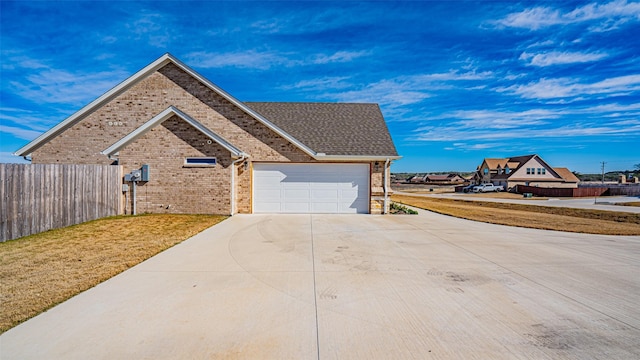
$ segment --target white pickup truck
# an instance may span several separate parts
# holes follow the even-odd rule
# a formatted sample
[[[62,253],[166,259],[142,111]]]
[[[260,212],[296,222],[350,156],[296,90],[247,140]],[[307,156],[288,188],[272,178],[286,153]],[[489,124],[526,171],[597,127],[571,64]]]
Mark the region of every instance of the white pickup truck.
[[[486,183],[488,184],[482,184],[475,186],[474,186],[472,191],[475,193],[482,192],[482,193],[487,192],[497,192],[504,191],[504,187],[501,185],[497,185],[497,186],[490,183]]]

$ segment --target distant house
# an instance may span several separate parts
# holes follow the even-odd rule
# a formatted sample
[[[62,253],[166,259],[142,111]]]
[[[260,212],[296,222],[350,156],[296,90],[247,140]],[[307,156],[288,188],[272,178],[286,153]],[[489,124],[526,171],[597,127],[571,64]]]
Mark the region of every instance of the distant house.
[[[409,177],[407,180],[408,183],[424,183],[425,181],[425,176],[423,175],[416,174],[416,175]]]
[[[561,167],[552,167],[539,156],[535,154],[505,158],[485,158],[482,163],[478,167],[473,180],[477,183],[492,183],[496,185],[503,185],[507,190],[517,185],[521,185],[543,187],[552,187],[577,188],[579,180],[569,169]]]
[[[466,180],[465,179],[457,174],[450,173],[450,174],[439,175],[435,175],[431,174],[424,177],[424,181],[428,183],[448,183],[455,184],[462,183]]]

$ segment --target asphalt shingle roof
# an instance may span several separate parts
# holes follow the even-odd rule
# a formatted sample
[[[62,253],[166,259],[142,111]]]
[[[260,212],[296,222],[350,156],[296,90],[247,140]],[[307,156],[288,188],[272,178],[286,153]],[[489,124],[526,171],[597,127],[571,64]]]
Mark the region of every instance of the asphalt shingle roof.
[[[331,155],[398,156],[382,114],[377,104],[355,103],[293,103],[271,102],[243,102],[248,106],[263,116],[277,126],[316,152]]]

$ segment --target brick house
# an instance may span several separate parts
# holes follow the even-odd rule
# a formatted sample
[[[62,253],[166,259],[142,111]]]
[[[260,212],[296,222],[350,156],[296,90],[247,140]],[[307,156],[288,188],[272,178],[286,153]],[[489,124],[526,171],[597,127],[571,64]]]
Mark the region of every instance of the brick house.
[[[474,179],[474,183],[492,183],[495,185],[502,185],[507,189],[511,189],[517,185],[521,185],[554,188],[562,187],[565,188],[577,188],[579,180],[569,169],[560,167],[552,167],[539,156],[535,154],[529,155],[506,158],[485,158],[482,163],[478,167]]]
[[[457,174],[451,173],[449,174],[445,174],[439,175],[429,174],[424,177],[424,181],[428,183],[442,183],[446,184],[450,183],[453,184],[457,184],[464,183],[466,179]]]
[[[241,102],[221,89],[170,54],[165,54],[16,152],[34,163],[85,164],[108,164],[121,165],[125,174],[148,164],[149,180],[137,183],[136,204],[138,213],[205,213],[220,214],[255,213],[387,213],[391,162],[399,158],[378,105],[357,103],[257,103]],[[126,208],[130,213],[131,201],[127,201]]]

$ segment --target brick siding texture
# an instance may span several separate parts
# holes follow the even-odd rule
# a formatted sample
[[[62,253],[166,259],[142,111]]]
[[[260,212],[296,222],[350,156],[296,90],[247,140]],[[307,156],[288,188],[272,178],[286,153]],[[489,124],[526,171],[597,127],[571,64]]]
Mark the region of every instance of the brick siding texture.
[[[135,84],[109,102],[77,121],[59,135],[32,153],[32,164],[52,163],[69,164],[110,164],[114,161],[99,153],[164,110],[173,105],[243,151],[251,155],[250,161],[291,162],[315,162],[311,157],[173,64],[169,64]],[[147,163],[150,167],[151,180],[137,187],[137,213],[196,213],[229,214],[231,210],[231,171],[236,171],[236,211],[242,213],[251,213],[251,171],[240,162],[233,168],[230,153],[214,142],[209,145],[207,137],[177,117],[172,117],[145,134],[119,152],[119,162],[125,174]],[[219,163],[213,168],[184,167],[184,159],[189,156],[215,156]],[[371,189],[382,188],[382,165],[371,173]],[[371,201],[372,214],[380,211],[374,209],[374,201]],[[126,210],[132,209],[129,202]]]

